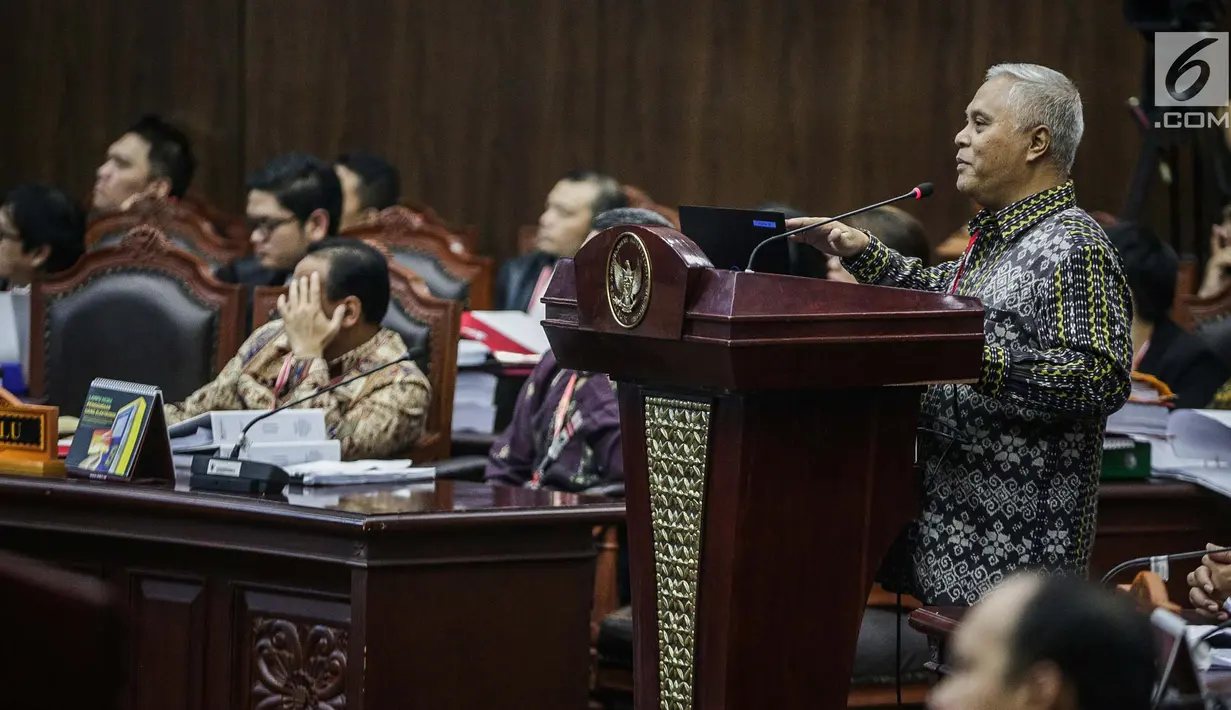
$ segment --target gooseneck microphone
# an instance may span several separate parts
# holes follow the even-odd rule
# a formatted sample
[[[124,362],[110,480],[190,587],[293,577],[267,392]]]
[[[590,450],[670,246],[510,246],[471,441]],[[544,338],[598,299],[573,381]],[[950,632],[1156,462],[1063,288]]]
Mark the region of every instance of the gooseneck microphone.
[[[414,353],[409,352],[405,356],[385,363],[372,369],[320,389],[311,394],[284,404],[254,418],[243,428],[235,446],[230,453],[230,460],[238,460],[241,452],[248,443],[247,434],[254,425],[268,418],[285,410],[309,401],[336,389],[367,377],[375,373],[403,362],[413,361]]]
[[[745,272],[753,272],[752,268],[757,254],[766,244],[827,224],[906,199],[922,199],[931,195],[934,189],[932,182],[925,182],[917,186],[907,193],[873,204],[858,208],[849,212],[811,224],[806,225],[768,238],[759,243],[752,251]]]
[[[346,379],[329,385],[307,396],[299,398],[255,417],[243,428],[235,446],[227,457],[198,455],[193,457],[191,468],[190,489],[218,490],[272,494],[278,494],[290,481],[290,475],[279,466],[271,463],[239,459],[248,444],[248,433],[255,424],[282,411],[306,402],[346,385],[398,364],[412,361],[425,350],[419,347],[398,358]]]
[[[1105,586],[1116,576],[1122,572],[1131,569],[1153,567],[1159,564],[1190,559],[1197,559],[1209,554],[1215,554],[1231,552],[1231,547],[1216,548],[1197,550],[1166,555],[1134,558],[1118,564],[1105,574],[1100,581],[1100,586]]]

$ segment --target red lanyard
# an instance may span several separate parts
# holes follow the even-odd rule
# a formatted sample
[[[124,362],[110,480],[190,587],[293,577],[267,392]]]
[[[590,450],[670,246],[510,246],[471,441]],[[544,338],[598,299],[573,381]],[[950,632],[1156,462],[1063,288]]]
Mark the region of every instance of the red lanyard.
[[[552,435],[548,442],[549,451],[538,468],[534,472],[531,479],[530,487],[537,488],[541,486],[543,471],[552,458],[550,450],[555,444],[565,426],[567,414],[578,377],[577,372],[572,372],[553,416],[554,421]]]
[[[554,417],[554,425],[552,439],[558,437],[565,423],[567,413],[578,377],[576,371],[570,375],[561,399],[557,407]]]
[[[960,278],[963,275],[974,246],[980,233],[976,230],[972,234],[964,251],[951,287],[950,294],[956,294]]]

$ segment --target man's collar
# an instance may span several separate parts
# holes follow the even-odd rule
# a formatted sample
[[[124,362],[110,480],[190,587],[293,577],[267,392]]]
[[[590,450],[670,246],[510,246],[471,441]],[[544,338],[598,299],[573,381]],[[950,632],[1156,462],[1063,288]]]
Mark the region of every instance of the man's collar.
[[[1034,194],[993,213],[985,209],[979,212],[971,222],[969,228],[972,234],[976,231],[985,232],[992,228],[1003,239],[1011,241],[1028,229],[1049,216],[1076,206],[1075,192],[1072,179],[1060,185]]]

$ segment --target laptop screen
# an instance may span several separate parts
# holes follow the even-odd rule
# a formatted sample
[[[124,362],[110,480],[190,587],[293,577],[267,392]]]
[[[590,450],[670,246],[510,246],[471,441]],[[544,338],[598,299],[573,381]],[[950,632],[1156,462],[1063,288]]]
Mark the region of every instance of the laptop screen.
[[[748,267],[749,258],[756,246],[769,237],[785,232],[785,217],[779,212],[696,206],[680,206],[679,211],[681,231],[701,248],[715,268],[741,270]],[[779,240],[767,245],[758,252],[756,263],[751,266],[756,272],[792,274],[790,243],[786,240]]]

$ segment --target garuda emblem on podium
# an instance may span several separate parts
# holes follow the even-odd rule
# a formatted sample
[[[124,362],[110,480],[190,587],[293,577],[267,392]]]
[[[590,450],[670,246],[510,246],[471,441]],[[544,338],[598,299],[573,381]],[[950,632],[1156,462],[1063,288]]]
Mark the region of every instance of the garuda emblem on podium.
[[[634,233],[624,233],[617,239],[608,256],[606,283],[607,298],[612,315],[618,324],[626,328],[632,328],[638,325],[645,315],[649,303],[652,280],[652,270],[648,252],[642,240]]]

